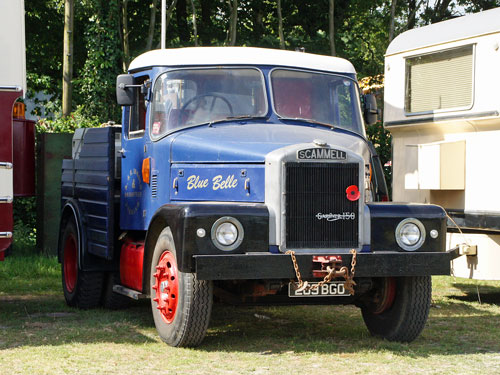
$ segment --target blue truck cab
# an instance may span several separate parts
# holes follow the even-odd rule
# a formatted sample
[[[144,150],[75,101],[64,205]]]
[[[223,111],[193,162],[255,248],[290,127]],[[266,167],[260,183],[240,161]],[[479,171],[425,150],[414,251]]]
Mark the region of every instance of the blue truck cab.
[[[112,308],[122,307],[131,298],[150,298],[155,324],[162,340],[173,346],[194,346],[200,344],[205,335],[214,301],[235,304],[353,304],[359,307],[371,334],[395,341],[412,341],[421,333],[427,319],[431,295],[431,275],[450,274],[450,260],[458,256],[457,250],[445,251],[446,213],[437,205],[387,203],[387,191],[380,162],[372,145],[366,138],[364,126],[377,120],[377,109],[372,96],[360,94],[353,65],[344,59],[297,52],[244,47],[200,47],[149,51],[133,60],[128,73],[117,77],[117,101],[123,108],[122,125],[78,130],[73,139],[73,159],[63,161],[61,218],[59,248],[64,294],[69,305],[87,309],[101,305]]]

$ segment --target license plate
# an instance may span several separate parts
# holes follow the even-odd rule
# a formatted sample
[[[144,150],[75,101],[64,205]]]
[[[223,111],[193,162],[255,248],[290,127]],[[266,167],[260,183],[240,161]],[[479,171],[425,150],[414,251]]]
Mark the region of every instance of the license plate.
[[[324,284],[314,289],[307,288],[303,290],[298,290],[296,287],[296,283],[289,283],[288,292],[289,297],[325,297],[350,296],[350,294],[345,288],[344,282],[332,282]],[[318,282],[309,282],[308,285],[312,287],[318,284]]]

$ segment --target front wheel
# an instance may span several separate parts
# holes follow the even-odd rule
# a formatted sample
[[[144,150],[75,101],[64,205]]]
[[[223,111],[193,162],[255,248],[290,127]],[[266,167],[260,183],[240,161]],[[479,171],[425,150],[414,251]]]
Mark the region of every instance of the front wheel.
[[[94,308],[99,306],[102,292],[103,282],[103,274],[99,272],[89,272],[79,269],[78,264],[78,255],[80,251],[80,242],[75,222],[71,217],[65,224],[64,230],[61,234],[62,258],[61,266],[62,268],[62,283],[64,295],[67,304],[70,306],[86,309]]]
[[[417,277],[407,277],[387,278],[379,279],[377,288],[373,292],[371,301],[362,308],[362,312],[363,318],[368,329],[372,335],[381,337],[391,341],[410,342],[416,339],[420,334],[424,328],[428,317],[430,307],[432,290],[431,276],[419,276]]]
[[[165,228],[161,233],[156,244],[152,259],[150,282],[150,292],[153,318],[160,338],[169,345],[177,347],[191,347],[199,345],[205,336],[211,314],[213,298],[213,285],[211,281],[197,280],[196,275],[192,273],[185,273],[178,270],[175,247],[170,228]]]

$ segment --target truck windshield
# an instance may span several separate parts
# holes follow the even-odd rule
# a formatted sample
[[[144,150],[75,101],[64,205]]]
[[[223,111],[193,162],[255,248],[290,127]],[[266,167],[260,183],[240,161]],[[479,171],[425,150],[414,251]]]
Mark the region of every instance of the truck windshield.
[[[228,118],[247,117],[263,117],[268,112],[263,74],[259,70],[251,68],[209,68],[207,69],[185,69],[166,72],[156,80],[153,90],[151,136],[156,139],[176,128],[212,122]]]
[[[358,91],[356,83],[348,77],[332,74],[284,69],[274,69],[271,74],[271,80],[274,111],[283,119],[289,119],[304,120],[343,128],[363,134],[360,112]]]

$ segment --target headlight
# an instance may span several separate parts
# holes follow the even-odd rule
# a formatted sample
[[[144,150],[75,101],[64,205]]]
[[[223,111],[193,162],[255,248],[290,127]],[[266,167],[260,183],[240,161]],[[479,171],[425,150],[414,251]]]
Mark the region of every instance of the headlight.
[[[229,222],[225,222],[221,224],[216,228],[216,239],[221,245],[228,246],[232,245],[237,240],[238,236],[238,231],[235,225]]]
[[[398,244],[401,248],[407,251],[414,251],[420,248],[424,242],[426,234],[424,225],[417,219],[413,218],[409,218],[400,222],[397,227],[395,233],[395,237]]]
[[[236,249],[240,245],[243,240],[244,234],[243,228],[240,222],[236,219],[232,217],[222,217],[213,224],[211,232],[211,237],[214,244],[218,249],[226,251],[230,251]]]

